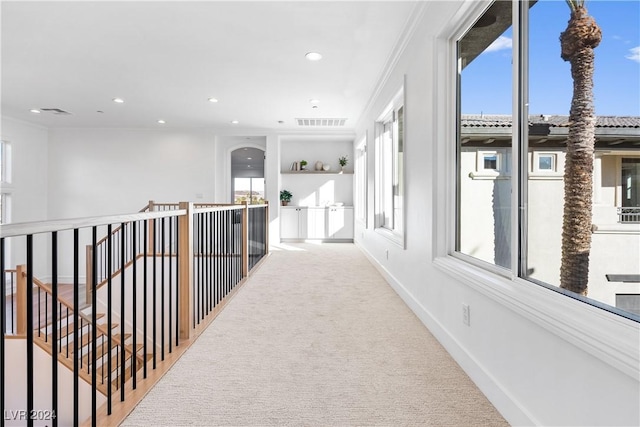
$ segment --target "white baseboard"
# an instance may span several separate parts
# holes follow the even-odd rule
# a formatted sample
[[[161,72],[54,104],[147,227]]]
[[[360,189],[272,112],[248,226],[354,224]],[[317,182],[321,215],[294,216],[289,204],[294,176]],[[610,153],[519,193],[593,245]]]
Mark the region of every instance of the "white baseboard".
[[[431,314],[400,282],[363,247],[356,242],[356,246],[360,249],[387,282],[441,344],[506,420],[513,426],[526,426],[541,425],[491,374],[478,360],[474,358],[454,336],[435,318]]]

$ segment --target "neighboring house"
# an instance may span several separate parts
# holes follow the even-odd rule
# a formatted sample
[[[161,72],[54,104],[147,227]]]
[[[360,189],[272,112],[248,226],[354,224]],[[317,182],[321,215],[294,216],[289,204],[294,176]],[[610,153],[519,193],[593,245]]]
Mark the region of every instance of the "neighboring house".
[[[593,233],[588,297],[609,305],[640,314],[640,203],[640,117],[610,117],[597,117],[594,165],[593,212]],[[493,252],[497,241],[506,242],[505,230],[511,211],[510,205],[511,171],[511,117],[491,115],[464,115],[461,125],[461,200],[476,207],[461,217],[460,227],[465,238],[462,242],[461,251],[504,267],[508,265],[508,255]],[[568,116],[543,115],[529,117],[527,208],[528,227],[528,273],[530,278],[556,286],[559,282],[564,189],[563,180],[566,140],[568,129]]]

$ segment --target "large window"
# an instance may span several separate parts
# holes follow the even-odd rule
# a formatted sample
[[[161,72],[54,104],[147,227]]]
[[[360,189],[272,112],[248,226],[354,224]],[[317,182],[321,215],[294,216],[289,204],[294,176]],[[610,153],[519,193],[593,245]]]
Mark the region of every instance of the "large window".
[[[404,130],[404,92],[400,91],[376,122],[376,163],[375,176],[377,201],[376,202],[376,229],[385,234],[404,247],[404,155],[405,151]]]
[[[635,296],[640,294],[640,216],[639,196],[640,156],[640,86],[637,67],[640,38],[637,30],[638,2],[590,0],[586,6],[606,35],[595,51],[594,95],[596,112],[592,215],[588,289],[585,297],[560,288],[566,147],[573,86],[569,63],[561,59],[559,36],[566,28],[570,13],[566,2],[539,0],[526,2],[497,1],[489,6],[457,42],[458,99],[457,188],[455,255],[477,265],[509,277],[516,276],[604,308],[633,317]]]

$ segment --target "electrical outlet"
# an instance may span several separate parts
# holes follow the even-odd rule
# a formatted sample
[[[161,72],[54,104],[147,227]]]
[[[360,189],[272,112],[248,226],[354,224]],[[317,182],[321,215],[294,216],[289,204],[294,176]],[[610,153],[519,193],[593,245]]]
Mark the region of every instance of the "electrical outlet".
[[[463,302],[462,306],[463,324],[470,326],[470,308],[468,304],[464,304]]]

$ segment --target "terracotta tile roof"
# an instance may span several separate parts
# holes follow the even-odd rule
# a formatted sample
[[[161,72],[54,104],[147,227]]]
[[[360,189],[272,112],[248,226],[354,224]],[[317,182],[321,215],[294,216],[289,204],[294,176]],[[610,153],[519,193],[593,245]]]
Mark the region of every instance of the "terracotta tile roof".
[[[511,127],[511,123],[512,117],[508,115],[463,115],[461,126],[469,128],[473,127],[492,128],[504,128]],[[596,127],[601,128],[628,128],[626,129],[640,128],[640,117],[630,116],[597,116]],[[529,124],[546,124],[552,127],[567,127],[569,117],[565,115],[531,115],[529,118]]]

